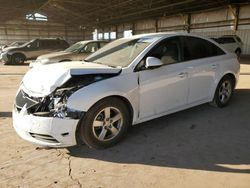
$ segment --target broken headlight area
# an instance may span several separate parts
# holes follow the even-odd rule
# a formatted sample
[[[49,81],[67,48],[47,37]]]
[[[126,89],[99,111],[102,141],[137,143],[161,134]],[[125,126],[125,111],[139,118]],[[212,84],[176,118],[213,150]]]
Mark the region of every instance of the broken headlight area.
[[[83,116],[84,112],[71,109],[67,107],[67,101],[70,96],[79,89],[92,83],[111,77],[111,74],[105,74],[103,75],[82,75],[72,76],[66,83],[59,87],[53,92],[49,95],[45,97],[32,97],[27,94],[22,90],[19,91],[16,98],[15,105],[17,110],[20,111],[26,104],[27,113],[35,115],[35,116],[50,117],[64,118],[79,119]]]
[[[55,91],[51,95],[44,97],[39,98],[33,97],[32,97],[27,94],[22,90],[20,90],[16,97],[15,106],[18,111],[20,111],[26,104],[27,113],[30,114],[37,116],[48,117],[68,118],[75,119],[79,119],[83,116],[83,112],[74,110],[69,108],[66,106],[67,100],[70,95],[74,91],[70,91],[69,88],[65,88],[65,90],[60,89],[59,92]]]

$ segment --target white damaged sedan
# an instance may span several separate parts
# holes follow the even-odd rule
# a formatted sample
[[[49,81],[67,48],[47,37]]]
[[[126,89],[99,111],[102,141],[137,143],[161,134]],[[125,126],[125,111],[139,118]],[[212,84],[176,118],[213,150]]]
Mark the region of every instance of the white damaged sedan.
[[[84,61],[55,64],[38,67],[30,70],[24,77],[15,99],[13,113],[13,124],[17,133],[24,139],[42,146],[57,147],[66,147],[75,145],[79,142],[83,142],[92,148],[104,148],[109,147],[120,141],[125,134],[129,126],[208,102],[220,107],[226,106],[230,101],[239,76],[239,63],[236,56],[219,47],[215,42],[205,38],[193,35],[181,33],[158,33],[156,34],[139,35],[124,39],[120,39],[108,44],[104,47],[90,56]]]

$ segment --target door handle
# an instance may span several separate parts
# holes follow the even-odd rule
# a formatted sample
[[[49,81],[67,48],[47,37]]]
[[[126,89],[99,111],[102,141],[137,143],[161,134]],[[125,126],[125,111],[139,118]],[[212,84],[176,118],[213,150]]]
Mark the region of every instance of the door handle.
[[[185,77],[187,73],[183,72],[182,72],[178,74],[180,78],[184,78]]]
[[[218,65],[217,64],[213,64],[212,67],[212,69],[217,69]]]

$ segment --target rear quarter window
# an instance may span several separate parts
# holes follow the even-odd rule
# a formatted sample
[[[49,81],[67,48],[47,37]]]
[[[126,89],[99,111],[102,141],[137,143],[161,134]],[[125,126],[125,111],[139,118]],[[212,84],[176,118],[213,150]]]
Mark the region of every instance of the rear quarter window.
[[[220,44],[226,44],[235,43],[236,42],[234,38],[232,37],[221,37],[223,38],[219,38],[218,41]]]

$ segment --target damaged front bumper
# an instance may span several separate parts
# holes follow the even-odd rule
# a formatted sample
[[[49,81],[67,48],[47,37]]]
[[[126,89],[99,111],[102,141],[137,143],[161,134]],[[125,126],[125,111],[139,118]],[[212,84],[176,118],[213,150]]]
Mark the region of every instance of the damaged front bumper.
[[[71,119],[63,118],[65,119],[54,117],[47,117],[35,116],[27,113],[25,105],[19,112],[14,106],[13,113],[13,125],[16,131],[20,137],[26,140],[42,146],[53,147],[66,147],[73,146],[77,144],[76,138],[76,134],[77,125],[80,119]]]

